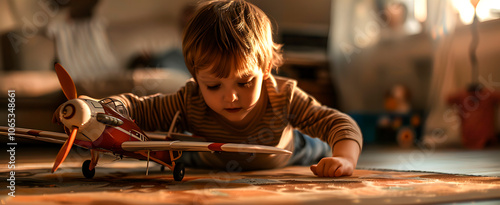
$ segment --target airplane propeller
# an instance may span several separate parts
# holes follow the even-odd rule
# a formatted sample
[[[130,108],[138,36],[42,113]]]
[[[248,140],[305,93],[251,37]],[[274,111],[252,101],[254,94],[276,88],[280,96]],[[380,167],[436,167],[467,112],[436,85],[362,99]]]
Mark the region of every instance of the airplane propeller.
[[[77,94],[76,87],[73,81],[70,76],[64,68],[57,62],[55,65],[55,70],[59,80],[62,89],[65,95],[68,100],[77,99]],[[76,137],[78,131],[78,127],[72,127],[71,133],[56,157],[52,170],[52,174],[56,171],[65,159],[70,151]]]
[[[77,131],[78,133],[78,128],[76,127],[74,127],[69,137],[60,150],[57,155],[52,169],[52,173],[54,173],[59,167],[65,159],[70,151],[76,137]]]
[[[60,84],[65,95],[68,100],[76,99],[77,98],[77,94],[76,87],[73,81],[70,76],[64,68],[58,63],[56,63],[55,66],[55,70],[59,80]]]

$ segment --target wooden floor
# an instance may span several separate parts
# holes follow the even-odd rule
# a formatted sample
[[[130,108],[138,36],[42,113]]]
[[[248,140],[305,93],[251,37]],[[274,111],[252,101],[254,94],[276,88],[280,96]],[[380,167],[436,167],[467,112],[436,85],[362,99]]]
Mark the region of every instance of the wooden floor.
[[[412,171],[423,171],[449,173],[472,175],[495,176],[500,177],[500,147],[489,148],[484,150],[471,150],[451,148],[429,149],[417,148],[405,149],[394,146],[365,146],[359,159],[357,167],[367,169],[386,169]]]

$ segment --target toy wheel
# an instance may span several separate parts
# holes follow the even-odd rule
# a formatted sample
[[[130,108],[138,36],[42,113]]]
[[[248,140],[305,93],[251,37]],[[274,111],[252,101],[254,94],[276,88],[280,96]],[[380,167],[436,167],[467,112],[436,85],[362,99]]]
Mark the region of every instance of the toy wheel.
[[[184,164],[181,162],[177,163],[176,162],[173,172],[173,176],[175,181],[182,181],[183,177],[184,177],[185,169]]]
[[[95,168],[91,170],[89,170],[90,164],[91,164],[91,160],[87,160],[83,162],[82,167],[82,172],[85,177],[86,178],[90,179],[94,177],[95,173]]]

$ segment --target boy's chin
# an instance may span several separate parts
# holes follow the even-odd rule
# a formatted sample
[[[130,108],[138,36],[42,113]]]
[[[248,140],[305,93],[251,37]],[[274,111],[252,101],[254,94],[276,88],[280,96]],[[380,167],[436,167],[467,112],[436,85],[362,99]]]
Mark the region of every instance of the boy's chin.
[[[222,115],[224,119],[231,123],[240,123],[244,120],[248,113],[227,113],[224,115]]]
[[[239,116],[224,116],[224,118],[228,121],[233,123],[237,123],[243,120],[245,116],[241,116],[241,115]]]

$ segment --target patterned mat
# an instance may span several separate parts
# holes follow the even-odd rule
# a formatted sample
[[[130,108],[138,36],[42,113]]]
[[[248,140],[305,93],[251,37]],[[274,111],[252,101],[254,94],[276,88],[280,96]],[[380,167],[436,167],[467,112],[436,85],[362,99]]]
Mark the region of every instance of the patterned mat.
[[[15,197],[8,196],[9,189],[1,188],[1,204],[80,204],[243,204],[302,204],[307,203],[332,204],[423,204],[500,199],[500,178],[420,172],[402,172],[383,170],[356,170],[352,176],[336,178],[318,178],[311,173],[308,167],[288,167],[281,169],[234,173],[210,170],[186,169],[186,176],[182,182],[174,181],[170,171],[161,172],[158,166],[152,166],[146,177],[144,162],[121,162],[97,167],[95,179],[84,179],[78,165],[69,163],[54,174],[50,173],[51,164],[31,164],[18,169],[15,174]],[[10,173],[6,169],[0,170],[1,178],[8,179]]]

